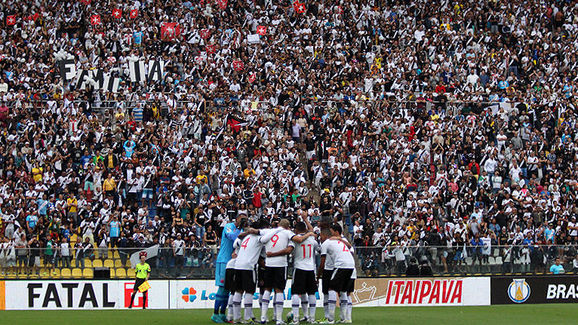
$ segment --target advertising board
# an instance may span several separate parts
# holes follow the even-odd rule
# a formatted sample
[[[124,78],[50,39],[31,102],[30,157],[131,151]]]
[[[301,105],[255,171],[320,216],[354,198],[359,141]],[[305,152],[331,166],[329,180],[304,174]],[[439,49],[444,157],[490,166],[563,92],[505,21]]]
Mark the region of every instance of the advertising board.
[[[437,306],[490,305],[490,278],[363,278],[356,281],[355,289],[352,295],[353,304],[358,307],[371,306]],[[0,282],[0,308],[15,310],[30,309],[122,309],[129,306],[134,282],[129,280],[59,281],[40,280],[38,281],[10,281]],[[213,280],[152,280],[146,307],[153,309],[208,309],[213,308],[217,290]],[[288,281],[285,296],[284,307],[291,307],[291,298],[290,281]],[[140,292],[136,297],[133,308],[141,308],[144,301]],[[322,307],[323,294],[317,294],[318,307]],[[256,307],[259,293],[255,293],[254,298]]]
[[[563,303],[578,303],[578,276],[566,275],[568,276],[531,276],[509,277],[500,277],[492,278],[491,282],[492,304],[514,304]]]
[[[134,282],[130,280],[126,281],[5,281],[5,296],[10,298],[5,300],[5,309],[112,309],[125,308],[129,306]],[[150,281],[151,287],[146,307],[157,309],[168,309],[168,289],[166,281]],[[142,294],[138,293],[135,299],[134,308],[141,308],[143,301]]]

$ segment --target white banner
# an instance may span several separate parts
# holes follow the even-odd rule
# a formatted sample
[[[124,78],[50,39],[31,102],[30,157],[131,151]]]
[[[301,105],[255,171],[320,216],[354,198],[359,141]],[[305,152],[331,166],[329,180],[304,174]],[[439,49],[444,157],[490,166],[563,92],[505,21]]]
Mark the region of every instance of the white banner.
[[[373,278],[367,278],[357,279],[352,299],[353,304],[357,306],[465,306],[490,305],[490,277],[474,277],[472,278],[403,278],[395,279]]]
[[[473,278],[399,278],[395,279],[375,278],[367,278],[357,279],[352,299],[355,307],[378,306],[461,306],[490,305],[490,277],[477,277]],[[0,295],[0,299],[5,300],[6,310],[43,309],[123,309],[129,307],[134,281],[109,280],[81,281],[72,280],[70,281],[5,281],[5,296]],[[217,289],[214,280],[152,280],[146,307],[153,309],[213,309]],[[285,290],[284,308],[291,307],[290,279]],[[138,293],[135,300],[134,308],[141,308],[143,303],[142,294]],[[254,294],[254,308],[258,306],[259,292]],[[322,294],[318,294],[318,307],[322,307]]]
[[[5,281],[6,310],[39,309],[119,309],[129,307],[134,281],[107,280],[79,281]],[[154,281],[148,282],[152,285],[148,294],[147,307],[154,309],[168,309],[168,281]],[[142,309],[143,298],[141,293],[137,293],[133,307]]]

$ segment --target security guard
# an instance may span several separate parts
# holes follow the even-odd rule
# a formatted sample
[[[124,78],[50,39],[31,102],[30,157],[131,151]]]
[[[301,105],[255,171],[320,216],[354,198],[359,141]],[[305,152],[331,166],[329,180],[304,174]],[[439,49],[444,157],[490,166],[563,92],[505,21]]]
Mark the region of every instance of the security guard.
[[[136,278],[135,283],[131,297],[131,301],[128,309],[132,308],[134,299],[139,289],[138,289],[144,282],[148,281],[150,274],[151,270],[150,266],[146,261],[147,253],[143,251],[139,254],[140,262],[135,266]],[[145,310],[147,301],[148,294],[148,290],[143,293],[143,303],[142,308]]]

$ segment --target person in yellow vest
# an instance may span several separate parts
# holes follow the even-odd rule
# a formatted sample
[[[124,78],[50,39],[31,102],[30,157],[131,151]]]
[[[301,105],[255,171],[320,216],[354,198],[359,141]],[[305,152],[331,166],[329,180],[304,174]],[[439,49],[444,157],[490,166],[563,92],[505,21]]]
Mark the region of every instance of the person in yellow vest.
[[[139,287],[148,280],[151,272],[150,264],[146,263],[147,253],[143,251],[139,255],[140,263],[136,264],[135,269],[136,276],[135,283],[131,297],[130,304],[128,308],[131,309],[133,305],[134,299],[136,295],[139,291]],[[148,290],[143,292],[143,303],[142,308],[146,310],[146,306],[148,294]]]
[[[113,178],[111,173],[109,173],[107,178],[104,180],[103,185],[103,190],[106,194],[108,196],[113,196],[116,200],[116,195],[115,197],[116,191],[116,183],[114,179]]]
[[[78,210],[78,203],[77,199],[72,192],[70,195],[67,199],[66,201],[66,205],[68,210],[68,217],[77,220]]]
[[[35,163],[33,168],[32,169],[33,178],[36,184],[37,183],[41,181],[42,181],[43,177],[42,172],[43,174],[43,168],[41,167],[36,163]]]
[[[196,180],[197,184],[203,185],[207,183],[208,179],[206,175],[205,176],[204,171],[200,170],[198,173],[197,177],[196,175]]]

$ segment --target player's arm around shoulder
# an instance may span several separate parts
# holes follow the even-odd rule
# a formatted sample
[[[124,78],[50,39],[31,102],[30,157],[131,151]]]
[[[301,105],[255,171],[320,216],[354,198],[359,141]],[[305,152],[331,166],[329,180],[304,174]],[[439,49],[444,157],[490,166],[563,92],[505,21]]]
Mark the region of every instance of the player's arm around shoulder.
[[[303,235],[295,235],[290,239],[294,242],[299,244],[303,242],[309,238],[310,237],[316,238],[316,234],[312,232],[309,232]]]

